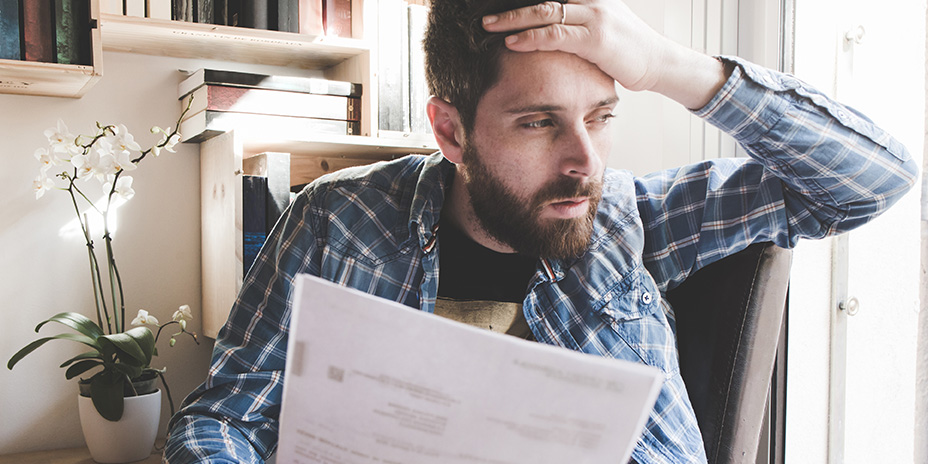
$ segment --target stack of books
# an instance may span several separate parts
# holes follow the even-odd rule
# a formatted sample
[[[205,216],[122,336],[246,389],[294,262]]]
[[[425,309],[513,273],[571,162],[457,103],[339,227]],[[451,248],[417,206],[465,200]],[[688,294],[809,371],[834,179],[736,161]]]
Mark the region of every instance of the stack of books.
[[[351,0],[101,0],[101,8],[104,13],[172,20],[272,30],[305,34],[351,37]]]
[[[224,132],[237,129],[247,130],[251,133],[302,134],[306,133],[352,135],[360,135],[362,85],[356,83],[304,77],[266,75],[209,69],[200,69],[181,82],[177,88],[182,110],[191,105],[181,124],[182,141],[198,143]]]
[[[0,59],[83,65],[92,65],[91,40],[91,22],[89,2],[85,0],[0,0]]]

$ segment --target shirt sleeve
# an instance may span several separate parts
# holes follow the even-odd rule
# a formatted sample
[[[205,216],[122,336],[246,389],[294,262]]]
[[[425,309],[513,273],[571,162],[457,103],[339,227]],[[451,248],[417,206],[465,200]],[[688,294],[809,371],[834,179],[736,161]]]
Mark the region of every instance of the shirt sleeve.
[[[676,286],[695,270],[756,242],[770,241],[782,247],[793,247],[800,238],[821,238],[845,232],[870,221],[900,199],[915,183],[918,169],[904,146],[860,113],[833,100],[794,77],[760,67],[736,58],[721,58],[734,65],[732,75],[717,95],[705,107],[693,112],[733,137],[745,150],[750,158],[719,159],[655,173],[636,180],[637,201],[645,233],[644,261],[663,292]]]
[[[299,195],[274,228],[247,276],[227,322],[221,330],[215,344],[207,380],[186,398],[182,407],[169,424],[170,432],[163,459],[170,464],[264,462],[276,448],[290,316],[289,298],[296,273],[318,274],[317,237],[308,192]]]

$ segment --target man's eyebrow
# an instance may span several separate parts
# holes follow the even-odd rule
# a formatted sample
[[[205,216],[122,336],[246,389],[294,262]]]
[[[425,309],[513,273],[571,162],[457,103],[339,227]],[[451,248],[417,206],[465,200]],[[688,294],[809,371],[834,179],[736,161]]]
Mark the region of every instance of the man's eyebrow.
[[[520,114],[545,113],[561,111],[565,109],[564,106],[543,104],[538,104],[536,105],[529,105],[505,110],[505,113],[517,115]],[[591,106],[591,108],[596,108],[615,105],[619,100],[619,96],[614,96],[602,100]]]

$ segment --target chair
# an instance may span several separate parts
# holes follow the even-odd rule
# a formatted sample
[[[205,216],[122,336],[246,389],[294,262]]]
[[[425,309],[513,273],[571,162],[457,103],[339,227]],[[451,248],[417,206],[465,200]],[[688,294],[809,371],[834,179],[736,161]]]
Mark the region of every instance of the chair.
[[[785,308],[792,252],[769,243],[759,243],[697,271],[678,287],[670,291],[667,296],[675,311],[681,374],[693,405],[710,464],[747,463],[755,462],[763,425],[767,400]]]

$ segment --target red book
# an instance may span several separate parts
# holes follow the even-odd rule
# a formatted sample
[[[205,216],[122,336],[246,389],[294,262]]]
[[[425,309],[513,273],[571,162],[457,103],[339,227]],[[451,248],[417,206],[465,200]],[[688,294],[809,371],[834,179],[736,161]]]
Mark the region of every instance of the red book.
[[[320,35],[324,34],[323,19],[323,2],[326,0],[299,0],[299,34]]]
[[[324,0],[324,24],[325,34],[330,36],[351,37],[351,0]]]
[[[24,59],[28,61],[51,62],[56,62],[55,45],[55,33],[52,15],[53,3],[49,0],[42,1],[25,1],[21,3],[23,10],[23,43]]]

